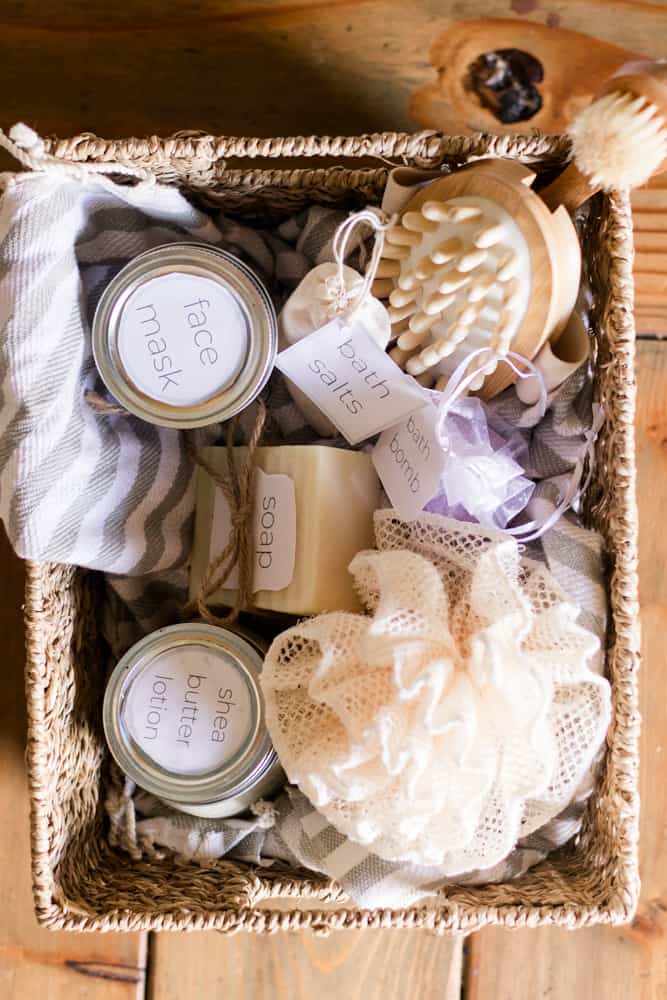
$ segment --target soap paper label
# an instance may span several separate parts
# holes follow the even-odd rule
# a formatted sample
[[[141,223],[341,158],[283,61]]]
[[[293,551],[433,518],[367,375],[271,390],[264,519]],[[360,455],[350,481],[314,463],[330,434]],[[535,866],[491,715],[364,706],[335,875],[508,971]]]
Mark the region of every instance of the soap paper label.
[[[294,576],[296,539],[296,502],[294,482],[289,476],[282,474],[267,475],[261,468],[256,468],[254,479],[254,503],[253,536],[254,559],[252,581],[252,590],[280,591],[290,585]],[[231,534],[231,519],[229,506],[221,490],[216,489],[209,556],[213,560],[225,547]],[[234,566],[225,584],[225,589],[236,589],[239,581],[238,567]]]
[[[394,362],[364,329],[363,324],[354,318],[339,317],[280,353],[275,364],[332,422],[351,445],[355,445],[384,430],[425,404],[424,390]]]
[[[124,703],[124,721],[133,739],[159,766],[179,774],[201,774],[219,768],[240,751],[252,731],[253,707],[249,686],[233,661],[197,646],[180,646],[157,655],[141,672],[133,682]]]
[[[388,497],[400,516],[406,520],[414,520],[437,493],[447,460],[447,454],[436,434],[438,412],[435,406],[430,402],[382,433],[376,444],[371,457]]]

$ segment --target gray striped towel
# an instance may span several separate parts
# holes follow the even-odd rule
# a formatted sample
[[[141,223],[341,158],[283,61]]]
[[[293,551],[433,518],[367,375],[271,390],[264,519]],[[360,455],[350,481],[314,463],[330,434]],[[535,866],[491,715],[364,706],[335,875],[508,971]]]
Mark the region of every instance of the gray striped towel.
[[[344,213],[318,208],[284,224],[285,238],[277,231],[257,231],[215,214],[205,214],[174,187],[143,183],[132,188],[90,178],[83,182],[54,172],[6,175],[0,213],[0,514],[16,552],[24,558],[71,563],[118,575],[145,576],[182,566],[189,557],[194,497],[193,470],[178,432],[149,425],[131,416],[100,416],[86,403],[86,390],[104,391],[92,359],[90,323],[100,292],[119,269],[139,252],[169,241],[189,239],[226,247],[249,262],[263,277],[277,301],[298,283],[320,253],[328,254],[328,242]]]
[[[513,851],[493,869],[472,871],[455,878],[443,878],[439,870],[385,861],[340,834],[296,787],[288,786],[261,819],[201,820],[175,813],[147,794],[132,798],[132,790],[120,777],[107,802],[113,840],[135,854],[169,851],[204,862],[223,856],[264,864],[273,860],[325,874],[335,879],[357,904],[364,907],[406,906],[446,891],[447,884],[484,884],[515,879],[577,834],[593,783],[594,767],[564,810],[543,827],[519,841]],[[537,486],[526,514],[531,518],[545,519],[555,507],[568,474],[586,446],[586,434],[590,426],[590,373],[585,365],[550,397],[548,412],[539,423],[535,412],[528,413],[511,389],[499,397],[492,414],[498,420],[524,421],[526,438]],[[544,563],[580,609],[580,622],[599,636],[604,648],[607,608],[603,574],[602,537],[582,526],[576,512],[569,512],[539,539],[526,546],[526,557]],[[278,379],[273,381],[268,396],[270,411],[269,432],[273,440],[313,440]],[[125,625],[138,636],[142,630],[141,614],[156,609],[152,602],[143,605],[139,580],[129,580],[130,586],[136,589],[125,609]],[[539,478],[539,470],[558,473]],[[597,669],[603,671],[603,655],[597,661]],[[165,622],[151,618],[153,628]],[[121,609],[113,621],[124,620]]]
[[[105,571],[108,596],[102,622],[115,654],[121,655],[141,634],[175,620],[185,599],[193,501],[193,475],[178,433],[149,426],[129,416],[98,416],[85,401],[86,389],[102,390],[91,355],[90,322],[97,299],[110,278],[134,255],[159,243],[187,239],[209,242],[235,252],[259,271],[278,304],[314,264],[331,259],[331,239],[343,213],[314,206],[272,230],[257,231],[194,206],[176,189],[149,183],[129,187],[44,173],[5,176],[0,216],[0,515],[17,552],[26,558],[69,562]],[[164,805],[137,791],[117,773],[107,802],[112,838],[135,856],[167,849],[204,860],[225,855],[262,864],[278,861],[326,873],[335,878],[361,906],[406,905],[432,894],[445,884],[436,871],[386,863],[338,834],[297,789],[288,788],[271,808],[261,807],[251,819],[204,821],[170,812]],[[553,509],[559,490],[559,477],[568,473],[583,448],[590,415],[590,376],[584,367],[551,397],[548,415],[536,425],[534,410],[524,410],[510,389],[492,407],[493,419],[523,425],[529,449],[531,474],[538,482],[529,517]],[[587,624],[604,634],[606,605],[602,581],[600,538],[582,528],[570,513],[529,549],[530,557],[543,560],[583,610]],[[493,871],[468,873],[457,882],[491,882],[517,876],[576,833],[588,788],[582,788],[573,803],[550,824],[524,841]],[[266,394],[270,412],[266,443],[305,443],[315,439],[275,374]]]

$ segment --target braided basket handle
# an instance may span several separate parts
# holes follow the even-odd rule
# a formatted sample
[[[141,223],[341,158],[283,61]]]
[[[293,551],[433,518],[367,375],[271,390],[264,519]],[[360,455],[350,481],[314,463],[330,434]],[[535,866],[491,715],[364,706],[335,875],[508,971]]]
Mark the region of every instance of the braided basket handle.
[[[179,173],[188,162],[198,169],[230,159],[281,158],[353,158],[374,157],[382,159],[396,158],[400,162],[428,165],[438,164],[451,139],[431,130],[414,133],[388,132],[346,137],[306,136],[255,138],[211,135],[189,132],[180,132],[166,138],[154,137],[113,140],[102,139],[89,132],[66,139],[51,138],[44,140],[45,153],[69,163],[133,163],[149,168],[153,165],[163,167],[170,160]]]

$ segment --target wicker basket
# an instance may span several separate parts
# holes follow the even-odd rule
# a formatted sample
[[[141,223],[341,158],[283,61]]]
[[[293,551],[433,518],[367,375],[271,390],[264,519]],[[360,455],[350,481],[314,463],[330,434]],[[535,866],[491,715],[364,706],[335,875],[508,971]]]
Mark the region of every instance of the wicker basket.
[[[103,804],[107,756],[101,729],[101,704],[107,663],[96,620],[99,582],[95,574],[59,564],[29,564],[25,615],[27,635],[28,762],[31,798],[33,885],[38,920],[49,927],[75,930],[202,929],[272,931],[286,928],[427,927],[439,932],[469,932],[490,923],[514,926],[558,924],[570,927],[629,920],[637,902],[638,735],[637,680],[638,663],[637,530],[633,425],[635,402],[631,216],[626,196],[595,198],[587,223],[585,254],[595,301],[597,393],[606,411],[606,425],[598,443],[595,476],[587,501],[591,522],[604,534],[610,555],[609,588],[612,616],[607,663],[615,708],[606,761],[578,839],[513,882],[485,887],[449,887],[434,904],[398,910],[359,910],[331,883],[224,861],[206,866],[134,860],[107,844]],[[461,163],[484,154],[514,156],[541,172],[563,163],[569,151],[563,139],[543,137],[450,137],[428,132],[339,138],[250,139],[181,135],[168,139],[105,141],[89,135],[47,143],[46,152],[64,162],[142,167],[163,182],[184,185],[223,202],[228,213],[265,222],[293,212],[309,202],[350,206],[380,199],[388,167],[343,165],[346,158],[373,157],[419,166]],[[227,159],[297,157],[306,169],[230,169]],[[312,167],[315,157],[326,157],[334,166]]]

